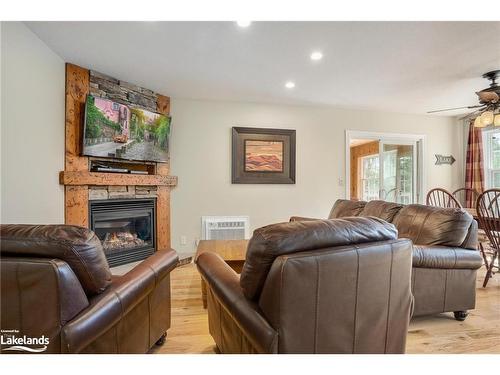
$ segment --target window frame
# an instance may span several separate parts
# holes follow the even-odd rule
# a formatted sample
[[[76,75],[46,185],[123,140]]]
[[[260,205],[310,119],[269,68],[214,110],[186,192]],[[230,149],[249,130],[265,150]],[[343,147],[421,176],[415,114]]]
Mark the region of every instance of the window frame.
[[[493,150],[492,143],[494,135],[498,135],[499,140],[500,138],[500,128],[492,128],[494,129],[482,130],[483,152],[483,164],[485,182],[485,186],[487,189],[496,188],[500,188],[500,186],[493,186],[492,181],[494,181],[493,175],[500,172],[500,168],[493,168],[492,164],[493,154]]]

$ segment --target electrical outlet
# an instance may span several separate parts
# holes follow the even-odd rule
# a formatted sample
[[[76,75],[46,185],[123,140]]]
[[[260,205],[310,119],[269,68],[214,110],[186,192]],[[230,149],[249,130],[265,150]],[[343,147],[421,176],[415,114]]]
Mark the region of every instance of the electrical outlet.
[[[344,187],[344,182],[343,177],[339,177],[338,180],[338,185],[342,187],[343,185]]]
[[[187,237],[184,235],[180,237],[180,244],[184,246],[187,244]]]

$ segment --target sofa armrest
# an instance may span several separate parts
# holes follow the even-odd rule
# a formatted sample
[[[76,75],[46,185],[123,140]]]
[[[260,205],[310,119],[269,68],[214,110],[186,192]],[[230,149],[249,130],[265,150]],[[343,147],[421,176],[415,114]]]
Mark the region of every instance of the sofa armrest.
[[[178,254],[173,250],[159,250],[125,274],[121,276],[114,278],[110,290],[119,296],[124,315],[127,313],[152,291],[178,264]]]
[[[63,351],[71,353],[79,352],[118,322],[139,303],[150,294],[161,281],[166,276],[174,269],[178,262],[177,252],[171,250],[162,250],[155,253],[122,276],[113,278],[112,284],[101,294],[92,298],[88,307],[63,327]]]
[[[270,352],[277,338],[277,333],[263,316],[257,304],[245,298],[239,283],[239,275],[227,265],[219,255],[214,253],[203,253],[198,257],[197,266],[200,273],[224,308],[230,315],[255,348],[265,353]]]
[[[460,247],[467,249],[473,250],[477,250],[478,248],[478,222],[474,219],[469,227],[467,235]]]
[[[290,216],[289,222],[300,221],[310,221],[319,220],[321,219],[315,218],[306,217],[296,216],[292,216],[291,218]]]
[[[154,273],[156,281],[159,282],[174,269],[177,265],[179,261],[178,256],[176,251],[171,249],[167,250],[159,250],[149,257],[140,263],[135,267],[127,273],[120,278],[131,278],[144,272],[150,270]]]

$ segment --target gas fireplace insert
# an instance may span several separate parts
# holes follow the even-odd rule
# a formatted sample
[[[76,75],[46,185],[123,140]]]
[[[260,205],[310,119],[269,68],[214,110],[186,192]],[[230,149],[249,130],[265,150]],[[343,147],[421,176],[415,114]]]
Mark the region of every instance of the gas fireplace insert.
[[[90,221],[90,227],[96,234],[101,241],[108,262],[111,267],[128,263],[144,259],[154,253],[156,247],[155,234],[155,208],[156,204],[155,199],[130,199],[114,200],[95,200],[89,202]]]

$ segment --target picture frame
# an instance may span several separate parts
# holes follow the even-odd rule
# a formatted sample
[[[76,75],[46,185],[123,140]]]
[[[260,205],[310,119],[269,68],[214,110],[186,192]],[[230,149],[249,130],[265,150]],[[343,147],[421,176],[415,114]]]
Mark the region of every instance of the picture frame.
[[[295,184],[296,180],[296,131],[291,129],[256,128],[248,127],[232,127],[232,184]]]

